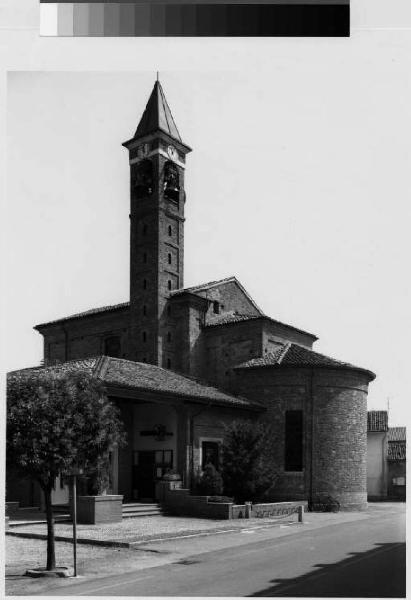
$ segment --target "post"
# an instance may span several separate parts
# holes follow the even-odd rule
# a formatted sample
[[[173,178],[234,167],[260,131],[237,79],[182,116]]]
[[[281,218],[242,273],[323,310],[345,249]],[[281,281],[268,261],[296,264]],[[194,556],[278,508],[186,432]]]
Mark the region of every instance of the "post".
[[[245,502],[245,518],[250,519],[252,515],[252,503],[250,502]]]
[[[300,506],[298,506],[298,521],[299,523],[303,523],[304,521],[304,506],[302,505]]]
[[[76,530],[77,522],[77,511],[76,488],[76,473],[73,476],[73,514],[72,518],[73,522],[73,560],[74,564],[73,575],[75,578],[77,575],[76,552],[77,550],[77,534]]]

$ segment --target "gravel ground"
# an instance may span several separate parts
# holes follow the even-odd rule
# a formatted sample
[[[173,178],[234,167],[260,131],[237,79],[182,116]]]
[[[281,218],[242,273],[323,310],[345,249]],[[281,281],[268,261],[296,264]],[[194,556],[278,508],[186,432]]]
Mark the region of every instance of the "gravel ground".
[[[273,518],[262,519],[232,520],[215,520],[183,517],[156,516],[143,518],[125,519],[121,523],[96,525],[77,525],[77,538],[119,541],[128,542],[142,540],[150,538],[177,535],[183,533],[189,533],[227,529],[237,529],[267,522],[274,522]],[[10,531],[29,533],[46,533],[46,524],[20,526]],[[68,523],[56,523],[55,528],[55,535],[72,537],[72,525]],[[294,515],[275,519],[276,522],[295,521],[298,517]]]
[[[5,562],[6,588],[7,595],[22,595],[38,593],[52,586],[61,586],[68,585],[74,580],[68,579],[47,578],[35,579],[23,576],[26,570],[32,568],[45,567],[46,561],[46,540],[41,540],[20,538],[7,536],[5,550],[6,558]],[[92,577],[131,571],[142,566],[142,563],[146,563],[153,557],[153,553],[121,548],[105,548],[87,545],[77,545],[77,571],[80,576]],[[73,566],[73,545],[65,542],[56,542],[56,566]]]

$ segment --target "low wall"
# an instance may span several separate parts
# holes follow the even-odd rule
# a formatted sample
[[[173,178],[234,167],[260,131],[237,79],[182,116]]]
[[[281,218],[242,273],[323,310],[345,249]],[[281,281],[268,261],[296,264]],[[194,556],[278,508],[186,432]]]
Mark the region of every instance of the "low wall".
[[[308,502],[290,502],[268,503],[237,505],[231,502],[223,503],[209,502],[209,496],[195,496],[190,494],[190,490],[186,489],[170,489],[170,485],[166,483],[162,483],[161,495],[164,507],[168,514],[178,516],[191,516],[204,518],[219,519],[259,518],[291,515],[299,512],[299,507],[306,508]]]

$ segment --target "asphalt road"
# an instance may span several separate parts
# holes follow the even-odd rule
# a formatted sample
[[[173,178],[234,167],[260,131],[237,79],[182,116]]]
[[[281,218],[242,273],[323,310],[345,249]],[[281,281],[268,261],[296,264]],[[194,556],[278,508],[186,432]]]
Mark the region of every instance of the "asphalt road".
[[[254,596],[329,597],[405,597],[405,511],[393,511],[388,513],[382,512],[371,518],[326,526],[315,530],[295,528],[291,534],[279,537],[274,529],[263,529],[219,536],[220,549],[194,554],[169,564],[128,573],[70,585],[48,593],[47,595],[174,596]],[[178,540],[174,546],[178,550]]]

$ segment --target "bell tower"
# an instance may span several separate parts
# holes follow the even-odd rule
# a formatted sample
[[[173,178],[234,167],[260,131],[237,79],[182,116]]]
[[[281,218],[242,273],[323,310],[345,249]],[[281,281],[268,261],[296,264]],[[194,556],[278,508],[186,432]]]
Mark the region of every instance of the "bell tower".
[[[176,326],[168,301],[171,292],[183,286],[184,206],[185,202],[184,179],[186,155],[192,150],[183,143],[170,110],[161,85],[157,79],[133,138],[122,144],[129,152],[130,176],[130,306],[129,355],[132,360],[146,362],[167,368],[173,368],[174,336]]]

